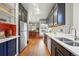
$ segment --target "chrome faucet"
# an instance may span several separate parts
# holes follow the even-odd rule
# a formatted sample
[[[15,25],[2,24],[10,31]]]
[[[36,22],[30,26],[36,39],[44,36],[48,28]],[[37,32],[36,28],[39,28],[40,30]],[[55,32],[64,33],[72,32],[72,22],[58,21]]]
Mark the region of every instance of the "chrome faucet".
[[[74,38],[76,41],[77,37],[77,32],[75,28],[75,38]]]
[[[77,40],[77,30],[74,28],[72,28],[70,29],[75,31],[75,35],[74,40]]]

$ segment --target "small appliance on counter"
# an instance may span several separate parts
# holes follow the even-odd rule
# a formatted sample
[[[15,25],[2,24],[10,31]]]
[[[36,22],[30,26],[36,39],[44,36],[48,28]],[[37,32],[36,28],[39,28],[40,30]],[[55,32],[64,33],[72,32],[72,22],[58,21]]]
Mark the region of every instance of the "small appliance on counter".
[[[6,38],[5,37],[5,32],[4,31],[0,29],[0,39]]]

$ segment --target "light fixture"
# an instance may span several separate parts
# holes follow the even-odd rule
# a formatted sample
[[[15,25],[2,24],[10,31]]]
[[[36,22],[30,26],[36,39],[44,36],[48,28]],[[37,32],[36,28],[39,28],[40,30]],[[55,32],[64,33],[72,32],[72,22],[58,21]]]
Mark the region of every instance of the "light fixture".
[[[35,12],[35,14],[40,14],[40,10],[37,3],[33,3],[34,8]]]
[[[40,14],[40,9],[39,8],[35,8],[35,14]]]
[[[40,14],[40,12],[35,12],[35,14]]]
[[[37,3],[33,3],[33,5],[36,9],[38,6],[38,4]]]
[[[36,11],[40,11],[39,8],[35,8]]]
[[[34,3],[32,4],[35,6],[38,4]]]

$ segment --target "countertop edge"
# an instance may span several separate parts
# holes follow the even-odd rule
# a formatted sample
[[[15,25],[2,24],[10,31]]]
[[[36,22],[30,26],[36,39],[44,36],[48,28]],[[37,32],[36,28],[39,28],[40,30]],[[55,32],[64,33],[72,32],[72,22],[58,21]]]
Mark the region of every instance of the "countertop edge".
[[[10,40],[12,40],[20,36],[12,36],[7,38],[1,39],[0,38],[0,43],[6,42]]]

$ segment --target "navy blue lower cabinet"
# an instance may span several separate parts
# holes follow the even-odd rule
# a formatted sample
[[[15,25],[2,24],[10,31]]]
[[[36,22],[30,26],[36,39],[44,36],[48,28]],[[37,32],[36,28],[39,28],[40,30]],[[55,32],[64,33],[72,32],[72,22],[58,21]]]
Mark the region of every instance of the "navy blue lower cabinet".
[[[2,43],[4,44],[3,49],[4,47],[4,56],[7,56],[7,42]]]
[[[16,39],[14,39],[7,42],[7,51],[8,49],[7,54],[9,56],[14,56],[16,53]]]
[[[4,43],[0,43],[0,56],[6,56],[7,54],[7,45],[6,47],[7,43],[5,41]]]
[[[4,54],[4,50],[3,45],[5,44],[1,43],[0,44],[0,56],[3,56]]]
[[[0,56],[14,56],[16,53],[16,39],[12,39],[12,40],[6,42],[0,43]]]

